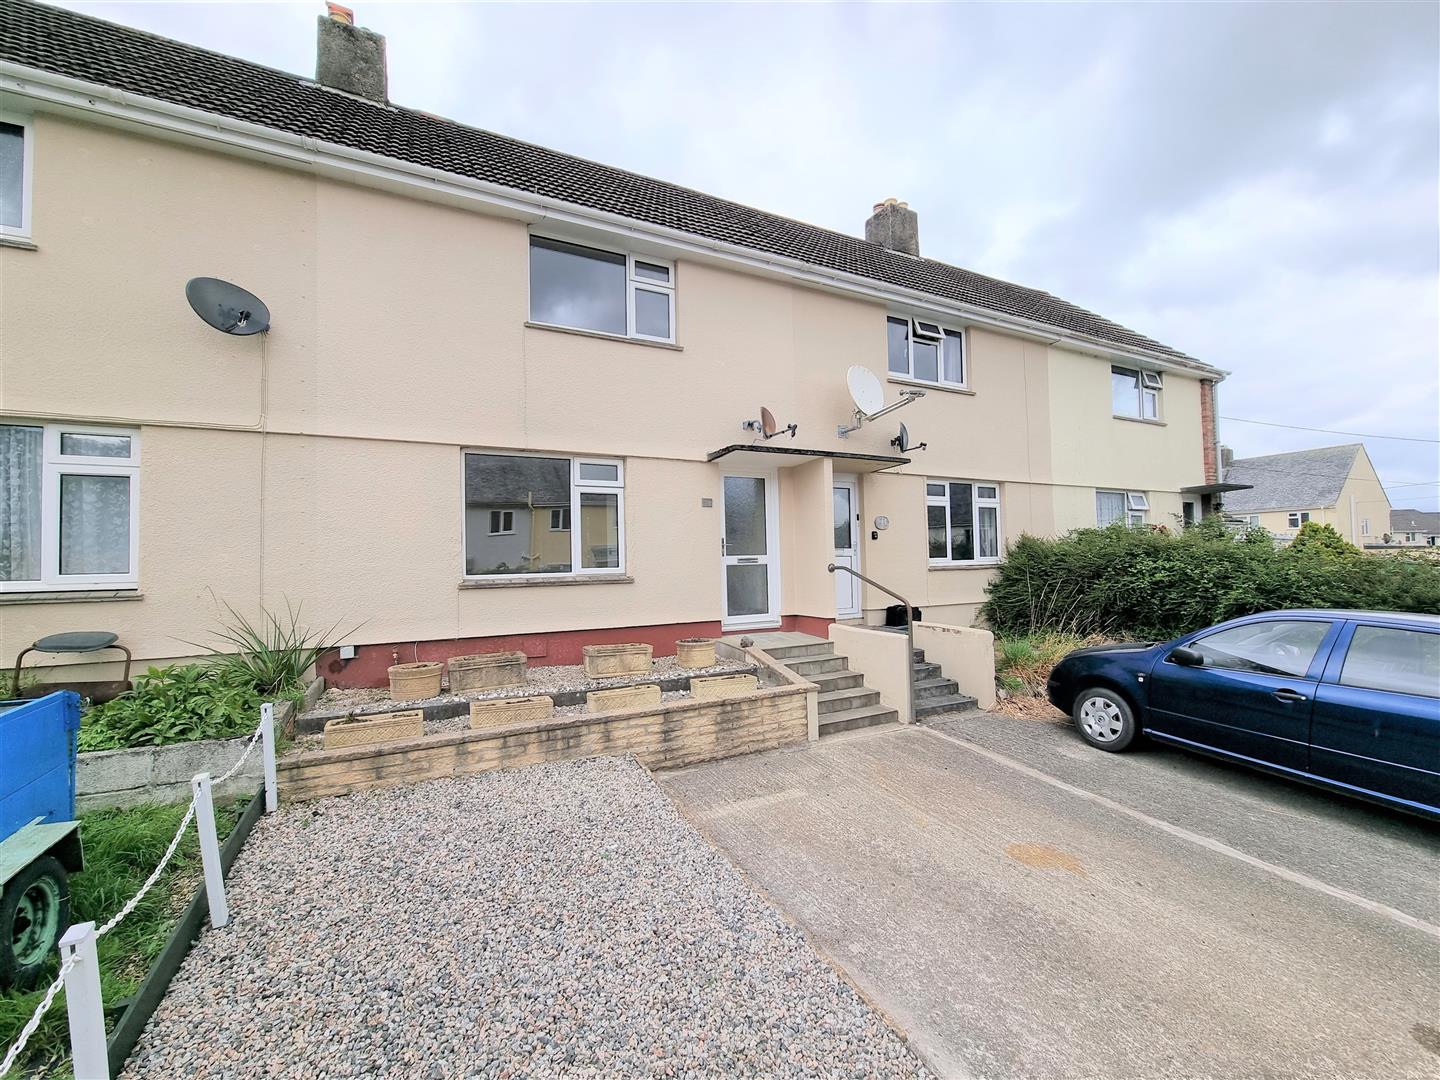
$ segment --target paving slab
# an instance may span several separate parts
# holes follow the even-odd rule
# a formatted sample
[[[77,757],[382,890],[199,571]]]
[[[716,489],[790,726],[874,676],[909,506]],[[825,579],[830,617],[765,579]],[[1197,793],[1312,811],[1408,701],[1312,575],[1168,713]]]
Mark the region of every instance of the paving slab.
[[[1440,1071],[1440,935],[1430,916],[1440,858],[1437,830],[1360,804],[1306,803],[1312,793],[1231,785],[1231,775],[1179,757],[1127,765],[1084,747],[1067,727],[985,716],[932,729],[901,727],[659,775],[659,781],[695,822],[895,1020],[936,1072],[946,1076],[1081,1078],[1233,1077],[1434,1078]]]

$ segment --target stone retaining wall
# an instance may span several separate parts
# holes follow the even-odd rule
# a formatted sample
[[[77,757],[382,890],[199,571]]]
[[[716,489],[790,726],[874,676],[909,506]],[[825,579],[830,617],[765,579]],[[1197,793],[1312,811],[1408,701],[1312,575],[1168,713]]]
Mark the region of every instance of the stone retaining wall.
[[[570,715],[539,722],[512,724],[491,729],[431,735],[373,747],[310,752],[283,759],[278,766],[281,801],[299,801],[381,787],[557,760],[632,753],[648,768],[672,768],[806,741],[809,737],[808,684],[800,683],[763,689],[749,696],[717,700],[676,700],[659,706],[585,715]]]
[[[180,804],[190,800],[192,776],[203,771],[217,776],[229,769],[242,754],[249,735],[231,739],[207,740],[163,746],[79,753],[77,761],[76,790],[76,813],[112,807],[127,807],[143,804]],[[251,795],[263,780],[262,758],[258,747],[233,778],[213,790],[219,799]],[[289,700],[274,703],[277,734],[292,728],[297,712]],[[324,689],[323,680],[315,679],[307,690],[305,701],[313,705]]]

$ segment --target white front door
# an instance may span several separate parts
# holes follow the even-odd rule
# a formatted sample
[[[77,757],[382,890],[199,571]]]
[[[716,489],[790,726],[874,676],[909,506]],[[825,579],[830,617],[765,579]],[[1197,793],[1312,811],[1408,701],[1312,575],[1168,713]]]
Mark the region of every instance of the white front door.
[[[722,573],[723,625],[726,629],[779,625],[779,582],[777,485],[773,475],[753,474],[727,474],[722,477],[723,534],[722,539]]]
[[[834,562],[837,567],[843,566],[860,572],[859,534],[860,530],[858,482],[854,479],[837,477],[834,481],[833,496]],[[857,618],[861,612],[861,582],[852,575],[837,570],[834,575],[836,594],[836,613],[838,619]]]

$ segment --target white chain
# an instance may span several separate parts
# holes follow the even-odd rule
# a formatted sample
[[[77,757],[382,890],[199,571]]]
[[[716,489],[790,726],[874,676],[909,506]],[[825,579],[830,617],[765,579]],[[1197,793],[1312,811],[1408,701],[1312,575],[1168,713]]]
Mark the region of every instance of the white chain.
[[[43,1016],[50,1007],[63,985],[65,977],[78,961],[78,955],[73,955],[64,961],[54,982],[48,987],[44,996],[31,1018],[21,1031],[17,1040],[10,1048],[0,1066],[0,1076],[6,1075],[38,1027]]]
[[[212,781],[212,785],[217,787],[235,774],[247,759],[261,735],[261,729],[257,727],[241,756],[227,772]]]
[[[164,869],[176,851],[185,831],[195,814],[195,802],[193,797],[179,826],[162,859],[136,894],[121,908],[119,912],[95,932],[97,938],[107,933],[132,912],[146,894],[159,878]]]

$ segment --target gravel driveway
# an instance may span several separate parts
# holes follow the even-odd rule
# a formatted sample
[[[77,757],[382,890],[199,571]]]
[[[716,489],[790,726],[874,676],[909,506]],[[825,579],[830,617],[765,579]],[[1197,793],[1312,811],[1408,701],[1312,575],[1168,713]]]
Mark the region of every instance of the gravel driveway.
[[[259,823],[229,879],[231,926],[204,934],[179,973],[123,1073],[125,1078],[174,1077],[767,1076],[913,1077],[927,1074],[904,1042],[688,824],[633,760],[597,759],[438,781],[295,806]]]

